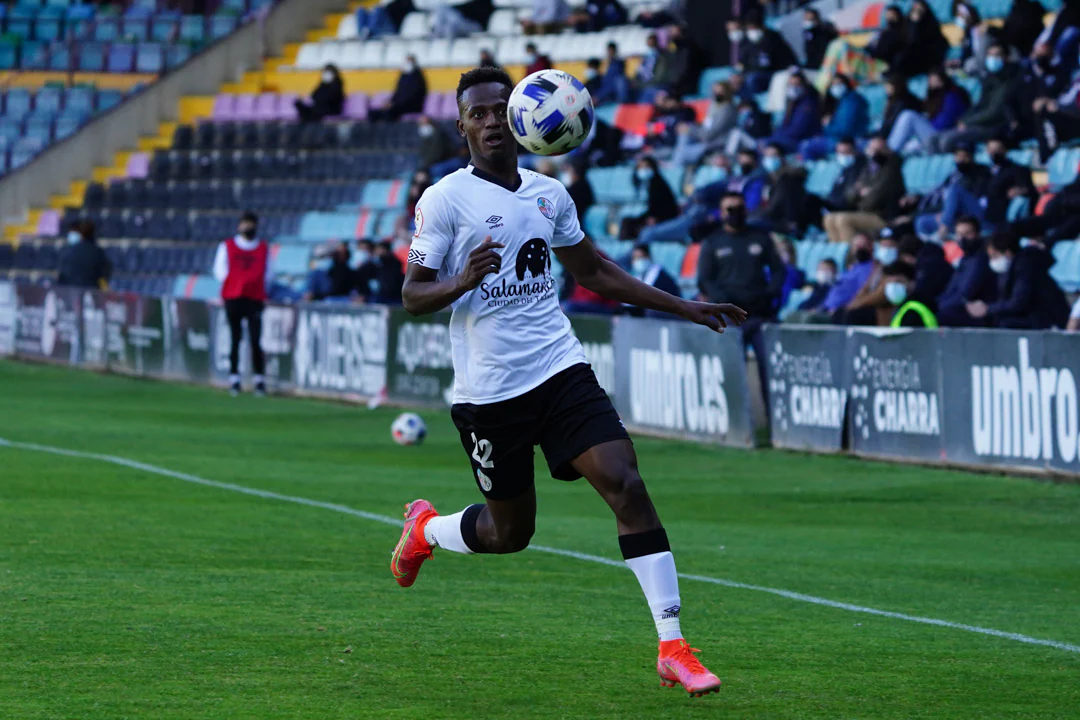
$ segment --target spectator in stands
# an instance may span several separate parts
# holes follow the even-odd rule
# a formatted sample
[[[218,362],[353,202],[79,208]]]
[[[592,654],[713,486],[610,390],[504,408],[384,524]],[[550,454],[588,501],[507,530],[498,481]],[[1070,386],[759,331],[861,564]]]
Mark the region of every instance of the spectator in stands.
[[[603,77],[601,71],[602,64],[600,59],[595,57],[589,59],[586,64],[583,79],[585,87],[589,92],[590,97],[592,97],[595,104],[599,104],[595,98],[599,94],[603,84]]]
[[[241,217],[236,235],[218,245],[213,266],[213,275],[221,284],[221,295],[229,325],[231,338],[230,355],[230,393],[235,396],[241,391],[239,371],[239,351],[243,336],[243,329],[246,322],[251,350],[256,395],[265,395],[265,358],[261,344],[261,322],[267,296],[268,281],[271,277],[269,245],[258,238],[258,218],[252,211],[245,211]]]
[[[1010,107],[1009,120],[1019,126],[1009,134],[1015,139],[1025,139],[1036,134],[1035,118],[1047,103],[1058,99],[1070,87],[1072,71],[1056,58],[1050,45],[1043,43],[1037,43],[1030,58],[1021,63],[1021,81],[1015,84],[1007,101]]]
[[[974,147],[964,144],[956,144],[953,154],[955,169],[938,187],[924,196],[910,195],[904,197],[900,202],[902,212],[913,211],[916,231],[923,236],[939,235],[942,239],[954,229],[956,220],[963,215],[972,215],[984,219],[986,199],[989,190],[991,175],[989,168],[974,161]]]
[[[681,297],[681,292],[677,281],[661,264],[654,261],[651,256],[651,251],[648,244],[639,243],[632,249],[630,270],[633,276],[645,283],[677,297]],[[655,311],[647,310],[642,313],[640,308],[634,308],[630,314],[637,315],[642,314],[647,317],[670,317],[669,314]]]
[[[1036,40],[1044,30],[1044,24],[1043,17],[1046,11],[1042,4],[1036,0],[1013,0],[1010,9],[1002,26],[998,31],[998,37],[1003,44],[1016,50],[1019,55],[1025,57],[1030,55]]]
[[[814,311],[821,307],[836,283],[838,268],[834,259],[826,258],[820,261],[816,270],[814,280],[809,286],[811,290],[810,295],[806,297],[798,307],[798,311]]]
[[[1053,48],[1053,52],[1058,61],[1066,66],[1067,72],[1071,73],[1077,66],[1077,52],[1080,41],[1080,0],[1063,0],[1061,7],[1050,27],[1045,29],[1037,38],[1033,45],[1046,44]]]
[[[771,80],[774,74],[798,64],[796,56],[792,48],[780,33],[764,26],[761,18],[755,13],[745,20],[745,35],[743,41],[738,43],[739,70],[745,73],[749,93],[759,93],[767,91]]]
[[[490,49],[485,48],[480,51],[479,67],[500,67]]]
[[[1080,175],[1068,185],[1060,189],[1044,207],[1042,213],[1017,220],[1009,226],[1018,236],[1038,239],[1048,248],[1058,241],[1075,239],[1080,233]]]
[[[941,68],[935,68],[928,73],[928,96],[920,109],[896,107],[897,113],[889,124],[891,128],[888,134],[888,146],[895,152],[903,152],[910,142],[917,141],[920,147],[927,147],[931,138],[937,133],[953,129],[961,117],[970,106],[970,97],[965,89],[957,85],[949,75]]]
[[[917,111],[921,105],[919,99],[912,94],[909,89],[907,79],[898,75],[892,74],[886,78],[884,85],[887,100],[882,123],[879,132],[887,138],[889,137],[900,117],[907,111]]]
[[[629,15],[625,7],[617,0],[588,0],[585,4],[583,9],[571,15],[570,21],[577,32],[598,32],[613,26],[625,25],[629,23]]]
[[[639,236],[639,241],[643,243],[660,242],[684,242],[696,240],[709,231],[711,225],[719,221],[719,205],[721,197],[728,190],[729,184],[735,191],[744,192],[749,210],[755,210],[760,203],[767,175],[756,168],[756,152],[746,151],[740,156],[749,169],[745,176],[739,167],[739,177],[732,177],[726,156],[719,153],[710,156],[708,164],[699,170],[694,181],[700,176],[702,182],[696,185],[682,212],[676,218],[644,228]]]
[[[416,62],[415,56],[407,55],[389,105],[385,108],[369,110],[369,116],[372,121],[383,121],[396,122],[402,115],[422,112],[427,94],[427,87],[425,77]]]
[[[391,305],[401,305],[401,290],[404,280],[403,265],[395,255],[389,242],[381,242],[372,245],[373,253],[371,260],[358,268],[356,272],[358,287],[364,302]]]
[[[876,310],[876,325],[883,327],[891,326],[897,319],[897,313],[910,302],[921,303],[928,311],[933,312],[928,305],[919,298],[917,287],[917,273],[914,266],[901,260],[882,268],[882,293],[885,299],[885,304]],[[909,312],[899,319],[901,326],[925,326],[926,322],[936,323],[936,319],[924,321],[921,313]]]
[[[915,235],[909,235],[901,239],[898,248],[898,259],[914,268],[914,285],[909,297],[923,303],[932,309],[936,308],[937,300],[945,291],[954,273],[954,267],[946,260],[944,249],[939,243],[925,242]]]
[[[948,42],[944,36],[939,22],[926,0],[916,0],[912,4],[905,29],[905,34],[903,47],[890,64],[890,72],[897,73],[905,77],[911,77],[922,74],[944,63],[949,46]]]
[[[695,122],[696,114],[693,108],[685,104],[677,94],[661,91],[656,94],[653,105],[653,113],[650,119],[649,133],[645,141],[651,145],[674,146],[677,136],[677,128],[681,125],[688,125]]]
[[[671,188],[661,174],[656,159],[650,156],[644,156],[638,159],[633,181],[637,197],[641,198],[646,206],[645,212],[641,215],[624,218],[620,230],[620,239],[636,239],[643,228],[674,218],[679,212],[678,204]]]
[[[1070,332],[1075,332],[1080,331],[1080,299],[1079,297],[1073,305],[1069,317],[1066,329]]]
[[[422,116],[417,122],[417,132],[420,138],[418,153],[419,168],[429,168],[450,158],[453,154],[455,149],[454,144],[450,137],[427,116]]]
[[[702,296],[711,303],[734,303],[746,310],[750,316],[741,328],[744,347],[753,347],[756,357],[762,360],[766,357],[762,327],[766,323],[775,320],[786,275],[786,269],[768,233],[748,227],[746,203],[738,192],[727,192],[721,200],[722,223],[706,236],[702,242],[698,269],[698,286]],[[764,362],[758,362],[762,391],[767,388]]]
[[[879,324],[879,311],[888,306],[888,300],[885,295],[885,279],[884,268],[897,262],[899,258],[899,238],[888,228],[884,228],[873,255],[874,261],[873,268],[864,283],[842,310],[834,315],[834,321],[841,324],[861,326],[871,326]]]
[[[869,103],[855,88],[854,83],[845,74],[835,74],[823,105],[823,123],[822,134],[806,141],[801,145],[800,154],[808,160],[817,160],[829,155],[841,139],[865,136],[869,129]]]
[[[572,274],[563,269],[562,284],[560,292],[560,299],[564,312],[577,314],[582,313],[589,314],[612,315],[621,307],[618,303],[594,292],[577,283]],[[611,259],[602,251],[598,250],[598,254],[605,259]]]
[[[803,34],[805,61],[802,67],[815,70],[820,69],[824,60],[829,44],[838,37],[838,31],[832,23],[823,21],[818,10],[808,6],[803,13]]]
[[[885,7],[885,26],[871,41],[867,47],[867,53],[873,58],[892,68],[905,47],[907,36],[907,22],[900,7],[895,5]]]
[[[530,17],[521,21],[523,32],[527,35],[545,35],[559,32],[565,27],[570,17],[570,10],[565,0],[533,0],[533,9]]]
[[[776,250],[785,268],[785,277],[777,307],[778,312],[786,306],[792,292],[803,287],[808,283],[805,272],[799,268],[797,251],[793,242],[789,237],[776,237],[775,242]]]
[[[611,41],[607,46],[607,65],[605,69],[597,92],[592,94],[594,102],[598,105],[610,102],[619,103],[624,103],[629,100],[630,90],[630,83],[625,71],[625,61],[619,57],[617,44]]]
[[[650,28],[658,28],[675,24],[684,24],[687,20],[687,8],[688,0],[670,0],[666,8],[658,10],[645,10],[638,13],[635,24]]]
[[[856,183],[866,168],[868,161],[865,155],[858,152],[853,138],[842,138],[837,144],[834,158],[841,169],[829,192],[820,202],[822,209],[829,212],[849,211],[854,210],[856,206],[851,200]]]
[[[993,302],[996,298],[997,284],[995,274],[990,270],[988,257],[981,234],[981,225],[978,219],[968,216],[957,221],[955,239],[963,253],[945,289],[938,299],[936,313],[941,326],[970,327],[985,325],[985,319],[976,319],[967,311],[967,304],[974,301]]]
[[[1019,165],[1008,158],[1005,141],[1001,138],[990,138],[986,148],[991,162],[990,169],[991,177],[987,193],[984,216],[988,229],[993,230],[1006,222],[1011,204],[1018,199],[1027,201],[1026,210],[1032,209],[1037,201],[1037,192],[1034,186],[1030,168]],[[1030,213],[1021,212],[1025,215]]]
[[[1001,132],[1008,132],[1010,128],[1010,109],[1008,101],[1017,83],[1021,81],[1020,67],[1007,61],[1004,46],[996,42],[988,49],[985,64],[986,71],[982,79],[982,91],[979,100],[960,119],[955,129],[940,133],[929,140],[930,152],[950,151],[955,143],[980,143]],[[1014,120],[1014,127],[1018,127],[1018,122]]]
[[[859,232],[852,238],[847,267],[827,293],[823,302],[811,307],[802,307],[787,320],[790,322],[816,324],[842,321],[844,310],[854,299],[868,281],[875,270],[874,245],[869,235]]]
[[[741,150],[756,148],[759,140],[763,140],[771,135],[772,127],[771,117],[760,109],[754,99],[746,99],[739,102],[736,118],[736,126],[728,135],[726,151],[729,156],[734,155]]]
[[[323,68],[319,84],[307,100],[297,99],[294,104],[302,122],[317,122],[326,117],[341,115],[344,109],[345,97],[343,82],[338,68],[332,64],[328,64]]]
[[[667,68],[670,63],[669,53],[660,47],[657,35],[653,33],[646,38],[647,51],[642,58],[635,75],[634,80],[639,92],[638,102],[651,102],[657,92],[664,88],[664,80],[668,72]]]
[[[905,195],[905,186],[902,171],[902,158],[889,149],[884,137],[879,135],[872,138],[867,145],[866,152],[869,161],[863,172],[852,186],[847,199],[855,210],[829,213],[825,216],[823,224],[830,241],[850,243],[858,233],[878,233],[885,225],[885,221],[896,215],[900,199]]]
[[[527,76],[540,71],[552,68],[552,62],[549,56],[540,53],[535,43],[530,41],[526,46],[526,53],[528,60],[525,72]]]
[[[1080,137],[1080,74],[1078,74],[1069,87],[1057,98],[1041,98],[1035,101],[1033,105],[1035,132],[1039,145],[1040,158],[1045,162],[1063,144],[1071,143]]]
[[[1068,320],[1069,306],[1064,294],[1048,272],[1055,259],[1045,250],[1037,247],[1021,248],[1019,237],[1012,231],[999,231],[992,236],[987,249],[990,268],[997,276],[998,300],[991,303],[978,300],[967,303],[966,309],[973,318],[980,319],[985,318],[991,326],[1003,328],[1034,329],[1064,328]]]
[[[802,141],[807,140],[821,132],[821,101],[816,89],[812,87],[801,72],[790,74],[787,95],[787,105],[782,123],[776,130],[768,142],[779,146],[787,153],[794,153]]]
[[[786,165],[784,161],[784,150],[779,144],[770,144],[764,152],[761,164],[763,169],[768,175],[769,190],[765,202],[756,210],[750,213],[749,220],[751,226],[779,233],[800,234],[806,229],[806,195],[805,186],[807,171],[802,165]]]
[[[420,198],[432,183],[431,174],[426,170],[419,170],[414,175],[407,194],[407,202],[404,210],[395,221],[394,236],[397,241],[410,243],[415,231],[416,206]]]
[[[582,164],[574,163],[567,163],[559,177],[569,194],[576,207],[579,223],[583,224],[586,212],[595,204],[595,196]]]
[[[681,95],[697,94],[700,78],[706,63],[701,51],[680,25],[670,27],[668,40],[669,44],[668,55],[669,59],[662,80],[665,85],[671,88],[674,93]]]
[[[482,31],[487,28],[490,18],[495,10],[493,0],[470,0],[456,5],[444,0],[434,8],[434,14],[432,20],[432,34],[437,37],[450,39]]]
[[[380,4],[372,8],[359,7],[356,12],[357,28],[360,39],[374,38],[386,35],[392,35],[398,32],[406,15],[416,10],[413,0],[381,0]]]
[[[70,225],[67,236],[68,244],[59,255],[57,285],[84,288],[107,289],[112,270],[111,264],[104,251],[97,245],[94,223],[88,220],[78,220]]]
[[[357,278],[352,268],[352,256],[347,242],[342,241],[335,244],[329,253],[331,261],[329,268],[313,270],[309,275],[306,290],[303,298],[305,302],[328,300],[347,300],[356,288]],[[363,265],[367,260],[364,249],[360,248],[357,254],[356,265]],[[324,254],[317,252],[315,258],[325,258]]]
[[[685,167],[697,165],[703,156],[726,147],[729,134],[736,124],[738,113],[726,82],[716,82],[711,86],[712,97],[704,120],[700,126],[689,123],[680,124],[676,129],[677,136],[673,161],[676,165]]]
[[[962,30],[963,36],[960,46],[960,53],[954,65],[969,74],[977,74],[985,65],[986,52],[993,38],[990,27],[983,23],[981,15],[976,7],[967,0],[953,0],[952,11],[955,25]]]

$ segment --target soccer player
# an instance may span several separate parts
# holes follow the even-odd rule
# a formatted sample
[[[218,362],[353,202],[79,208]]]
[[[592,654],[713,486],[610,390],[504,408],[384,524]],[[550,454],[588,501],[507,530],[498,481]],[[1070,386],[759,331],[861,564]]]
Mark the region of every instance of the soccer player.
[[[721,681],[698,661],[681,634],[678,577],[666,534],[639,473],[634,448],[608,396],[598,383],[559,305],[551,270],[551,251],[581,285],[615,301],[669,313],[722,332],[727,318],[740,325],[747,314],[737,306],[684,301],[641,282],[600,256],[581,230],[574,204],[560,182],[518,167],[518,149],[507,122],[508,100],[514,84],[502,68],[482,67],[463,74],[456,92],[459,108],[458,132],[468,141],[472,162],[426,190],[417,205],[415,230],[402,297],[406,309],[416,316],[454,307],[450,325],[455,382],[452,414],[484,501],[451,515],[438,515],[431,503],[420,498],[406,505],[404,530],[392,557],[391,569],[400,586],[410,587],[435,547],[461,554],[522,552],[534,533],[536,506],[533,465],[534,446],[541,446],[553,477],[570,482],[584,476],[615,513],[621,551],[644,591],[659,634],[658,672],[663,685],[681,684],[693,696],[718,691]]]

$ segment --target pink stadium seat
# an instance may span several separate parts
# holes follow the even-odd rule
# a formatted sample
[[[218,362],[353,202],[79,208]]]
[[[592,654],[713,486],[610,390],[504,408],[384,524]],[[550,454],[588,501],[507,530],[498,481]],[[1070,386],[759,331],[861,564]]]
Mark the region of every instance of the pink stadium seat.
[[[238,120],[250,120],[255,119],[255,110],[256,96],[252,94],[241,94],[236,97],[236,101],[234,109],[234,118]]]
[[[37,235],[48,237],[56,236],[60,234],[60,213],[55,210],[46,210],[40,215],[37,231]]]
[[[353,93],[347,97],[344,109],[344,117],[356,120],[365,120],[368,118],[369,102],[367,95],[363,93]]]
[[[147,153],[136,152],[131,155],[128,160],[126,170],[126,174],[128,178],[136,178],[140,179],[148,177],[150,162],[150,155]]]
[[[254,108],[254,119],[264,121],[277,119],[278,101],[278,95],[275,93],[263,93],[256,97]]]
[[[438,119],[445,120],[450,120],[457,119],[459,114],[455,92],[451,92],[444,95],[443,104],[438,115]]]
[[[212,118],[215,120],[231,120],[235,119],[235,110],[236,96],[229,94],[219,94],[215,99],[213,107]]]
[[[298,120],[298,115],[295,106],[295,102],[299,96],[294,93],[286,93],[277,96],[276,118],[283,120]]]

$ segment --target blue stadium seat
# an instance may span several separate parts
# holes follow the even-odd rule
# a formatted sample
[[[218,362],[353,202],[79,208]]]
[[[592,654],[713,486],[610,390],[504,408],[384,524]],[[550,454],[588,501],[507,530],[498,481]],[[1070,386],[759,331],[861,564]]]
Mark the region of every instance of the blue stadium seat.
[[[191,44],[200,45],[205,41],[206,35],[206,22],[204,17],[200,15],[185,15],[182,19],[180,27],[179,37],[181,41]]]
[[[610,206],[596,204],[590,207],[586,212],[584,218],[584,225],[583,229],[588,236],[598,243],[608,238],[608,226],[610,214]]]
[[[104,72],[106,65],[106,45],[98,42],[84,43],[79,48],[77,68],[86,72]]]
[[[97,95],[98,112],[104,112],[119,104],[123,98],[123,93],[118,90],[100,90]]]
[[[92,113],[94,109],[94,101],[95,93],[93,88],[85,86],[77,86],[66,89],[64,107],[69,111],[84,113],[88,115]]]
[[[104,43],[116,41],[121,38],[120,27],[120,17],[101,16],[97,20],[94,27],[94,39],[98,42]]]
[[[161,73],[165,68],[165,51],[162,45],[155,43],[143,43],[138,46],[135,63],[135,68],[136,72],[147,73]]]
[[[1053,247],[1053,254],[1056,261],[1050,271],[1051,276],[1066,292],[1075,292],[1080,290],[1080,240],[1058,242]]]
[[[729,67],[711,67],[705,69],[702,73],[699,83],[699,95],[709,97],[711,93],[711,87],[714,82],[726,81],[734,72],[733,68]]]
[[[288,275],[303,275],[307,273],[311,252],[310,246],[299,244],[282,244],[279,248],[273,264],[275,272]]]
[[[686,246],[680,243],[664,242],[655,242],[650,244],[650,252],[653,260],[663,266],[674,278],[678,278],[681,273],[681,265],[686,252]]]
[[[587,171],[588,180],[594,189],[597,201],[603,203],[626,203],[634,201],[637,193],[632,181],[634,168],[626,166],[595,168]]]
[[[371,209],[382,209],[390,207],[389,198],[393,181],[387,180],[372,180],[366,184],[363,190],[360,201],[361,205]]]
[[[7,91],[5,102],[5,110],[4,114],[7,119],[21,119],[30,114],[32,106],[32,97],[29,91],[23,88],[12,88]]]
[[[167,43],[177,42],[181,19],[178,14],[167,13],[159,13],[152,21],[150,37],[154,42]]]
[[[63,90],[56,87],[44,87],[37,91],[34,100],[34,107],[36,112],[45,111],[54,115],[58,113],[62,106],[63,102]]]
[[[833,160],[824,160],[807,163],[808,176],[805,187],[808,192],[821,196],[827,195],[839,176],[841,171],[840,165]]]
[[[217,14],[210,19],[210,37],[215,40],[224,37],[232,32],[236,27],[238,23],[238,19],[235,15]]]
[[[1050,185],[1056,189],[1069,184],[1076,178],[1080,161],[1080,148],[1061,148],[1054,153],[1047,164],[1048,178]]]

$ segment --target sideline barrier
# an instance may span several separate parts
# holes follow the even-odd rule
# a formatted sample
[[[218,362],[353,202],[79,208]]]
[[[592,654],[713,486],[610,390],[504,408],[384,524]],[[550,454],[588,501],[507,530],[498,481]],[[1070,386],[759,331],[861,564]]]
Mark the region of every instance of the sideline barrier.
[[[1080,475],[1080,334],[976,330],[866,329],[776,325],[765,327],[772,444],[776,447],[930,463]],[[229,334],[222,307],[200,301],[61,288],[49,289],[0,281],[0,354],[134,375],[219,385],[227,383]],[[681,322],[626,318],[574,317],[570,321],[602,383],[628,426],[641,432],[740,447],[754,446],[749,386],[740,338],[735,332],[717,335]],[[358,401],[384,394],[391,403],[445,407],[451,397],[453,377],[448,314],[415,319],[399,308],[298,305],[267,307],[261,340],[267,355],[267,381],[275,391]],[[245,346],[241,351],[246,374],[249,355]]]

